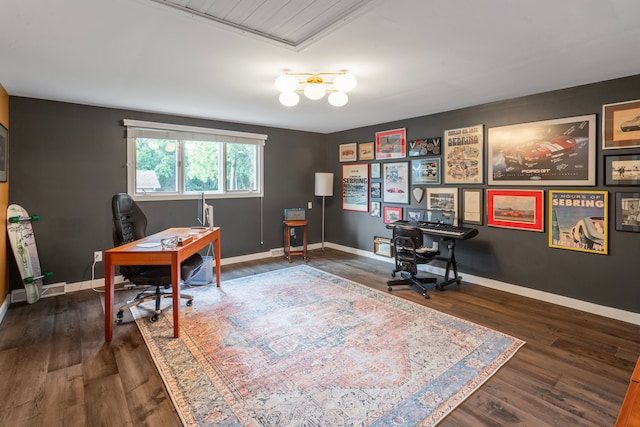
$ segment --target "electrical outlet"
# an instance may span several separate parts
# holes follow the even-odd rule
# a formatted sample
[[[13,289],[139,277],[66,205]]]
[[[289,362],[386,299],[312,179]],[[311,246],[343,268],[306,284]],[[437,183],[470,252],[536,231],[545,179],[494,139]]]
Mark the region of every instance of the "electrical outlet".
[[[101,262],[103,259],[102,255],[102,251],[95,251],[94,254],[94,262]]]
[[[308,210],[309,209],[312,209],[313,207],[313,205],[311,201],[309,201],[307,205]]]

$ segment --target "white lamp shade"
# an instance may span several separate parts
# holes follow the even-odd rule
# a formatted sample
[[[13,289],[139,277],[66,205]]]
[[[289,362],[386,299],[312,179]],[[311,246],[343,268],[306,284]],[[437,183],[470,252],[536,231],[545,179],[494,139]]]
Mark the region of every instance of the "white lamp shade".
[[[275,86],[278,91],[283,92],[292,92],[296,90],[299,84],[298,80],[295,76],[286,74],[278,77],[275,81]]]
[[[348,101],[348,95],[342,92],[333,92],[329,95],[328,100],[328,102],[332,105],[336,107],[340,107],[345,105]]]
[[[341,74],[334,79],[333,84],[335,89],[341,92],[349,92],[353,90],[357,85],[357,80],[353,75],[349,74]]]
[[[306,97],[312,100],[317,100],[323,98],[326,92],[326,89],[324,85],[319,83],[313,83],[307,85],[304,89],[304,93]]]
[[[333,173],[315,173],[315,190],[314,194],[317,196],[333,196]]]
[[[280,94],[279,99],[280,103],[285,106],[290,107],[297,105],[300,99],[298,94],[294,92],[284,92]]]

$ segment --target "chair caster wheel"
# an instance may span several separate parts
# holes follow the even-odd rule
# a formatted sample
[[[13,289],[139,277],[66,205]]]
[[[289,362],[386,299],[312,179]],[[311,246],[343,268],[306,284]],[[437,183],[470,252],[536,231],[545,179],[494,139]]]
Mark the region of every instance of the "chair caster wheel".
[[[158,315],[157,313],[153,315],[152,315],[150,320],[152,321],[150,322],[156,322],[158,319]]]
[[[116,315],[115,323],[118,324],[122,323],[123,319],[123,313],[122,311],[118,311],[118,313]]]
[[[191,307],[193,304],[193,300],[187,300],[186,305],[187,307]]]
[[[392,291],[392,287],[390,286],[388,286],[388,291],[391,292]]]
[[[430,298],[428,294],[425,292],[424,291],[423,296],[425,299],[429,299]]]

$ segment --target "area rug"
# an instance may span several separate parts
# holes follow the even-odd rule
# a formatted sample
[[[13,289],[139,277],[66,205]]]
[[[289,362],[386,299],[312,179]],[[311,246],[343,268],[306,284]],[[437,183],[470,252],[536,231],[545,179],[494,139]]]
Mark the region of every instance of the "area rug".
[[[220,288],[211,286],[188,290],[195,297],[193,307],[181,312],[181,339],[173,339],[172,313],[169,308],[155,324],[150,322],[144,305],[133,309],[137,323],[185,426],[430,426],[438,423],[512,357],[524,342],[496,331],[441,313],[423,306],[304,265],[223,282]]]

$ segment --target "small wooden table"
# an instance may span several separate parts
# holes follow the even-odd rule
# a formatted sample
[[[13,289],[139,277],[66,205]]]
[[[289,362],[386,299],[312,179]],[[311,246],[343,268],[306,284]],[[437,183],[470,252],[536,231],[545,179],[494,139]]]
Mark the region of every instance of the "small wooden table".
[[[161,239],[168,237],[189,235],[191,228],[171,228],[124,245],[104,251],[105,309],[105,341],[111,341],[113,329],[114,269],[115,265],[171,265],[174,332],[174,338],[179,338],[180,292],[180,263],[213,242],[216,267],[216,284],[220,287],[221,266],[220,243],[220,227],[215,227],[200,232],[187,242],[174,248],[164,250],[161,246],[145,247],[144,243],[160,243]]]
[[[292,262],[292,256],[297,255],[302,255],[306,263],[309,259],[307,252],[307,228],[308,220],[283,220],[284,226],[284,254],[290,263]],[[303,250],[296,250],[292,251],[290,244],[291,229],[294,227],[303,227]]]

